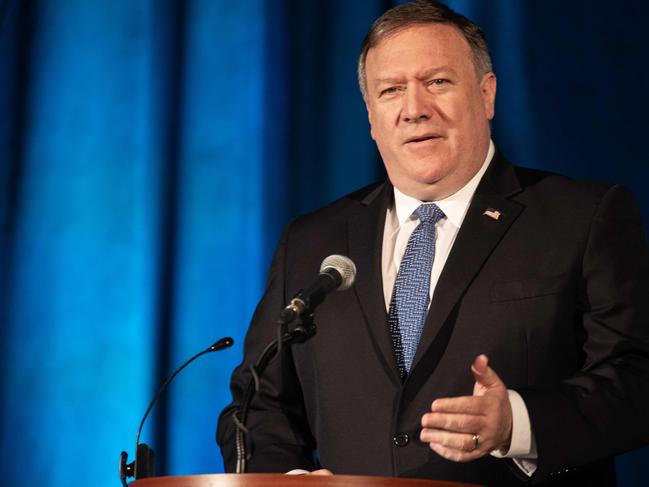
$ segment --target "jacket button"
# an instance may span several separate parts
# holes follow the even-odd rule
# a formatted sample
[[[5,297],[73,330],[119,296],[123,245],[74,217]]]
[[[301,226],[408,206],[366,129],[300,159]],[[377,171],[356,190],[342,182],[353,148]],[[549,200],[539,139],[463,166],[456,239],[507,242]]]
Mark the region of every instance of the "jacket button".
[[[407,433],[401,432],[396,434],[393,438],[393,442],[395,446],[401,447],[405,447],[409,442],[409,437]]]

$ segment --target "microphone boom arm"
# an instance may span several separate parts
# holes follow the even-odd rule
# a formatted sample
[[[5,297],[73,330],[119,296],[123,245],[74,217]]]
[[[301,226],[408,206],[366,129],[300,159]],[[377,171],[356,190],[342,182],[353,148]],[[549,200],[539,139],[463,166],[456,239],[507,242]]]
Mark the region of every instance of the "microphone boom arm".
[[[302,315],[302,323],[296,326],[290,331],[285,330],[286,324],[280,318],[278,328],[278,338],[272,341],[263,351],[254,366],[250,367],[252,375],[239,407],[232,415],[236,430],[235,436],[237,461],[236,466],[236,473],[245,473],[250,455],[247,450],[246,437],[248,430],[246,426],[248,411],[255,395],[259,390],[261,377],[272,360],[281,351],[282,347],[296,343],[302,343],[314,335],[317,330],[313,321],[313,313]]]

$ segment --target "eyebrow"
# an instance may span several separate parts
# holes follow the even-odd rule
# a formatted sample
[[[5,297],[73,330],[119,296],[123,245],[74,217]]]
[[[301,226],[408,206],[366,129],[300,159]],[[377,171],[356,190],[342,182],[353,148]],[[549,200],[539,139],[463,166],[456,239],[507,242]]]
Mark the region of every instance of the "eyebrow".
[[[447,65],[441,66],[427,69],[418,75],[417,78],[418,80],[426,79],[440,72],[448,72],[454,75],[457,73],[451,66]],[[397,76],[395,77],[377,78],[375,79],[377,83],[384,83],[388,84],[395,83],[400,83],[404,81],[404,76]]]

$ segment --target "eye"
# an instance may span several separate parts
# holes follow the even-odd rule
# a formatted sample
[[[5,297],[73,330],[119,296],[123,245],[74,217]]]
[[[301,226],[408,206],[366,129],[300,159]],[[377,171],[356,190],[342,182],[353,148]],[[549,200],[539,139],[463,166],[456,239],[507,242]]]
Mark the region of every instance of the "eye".
[[[400,90],[400,87],[398,86],[392,86],[384,89],[380,92],[380,96],[384,96],[385,95],[387,96],[392,95],[396,93]]]
[[[429,82],[430,85],[442,86],[450,83],[450,80],[441,78],[436,78],[438,79],[434,79]]]

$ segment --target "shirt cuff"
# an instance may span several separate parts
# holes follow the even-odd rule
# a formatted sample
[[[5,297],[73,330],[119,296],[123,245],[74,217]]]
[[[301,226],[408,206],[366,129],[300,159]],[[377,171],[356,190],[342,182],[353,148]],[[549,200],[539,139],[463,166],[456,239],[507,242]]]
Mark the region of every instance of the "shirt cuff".
[[[514,463],[526,476],[531,477],[537,469],[537,462],[535,459],[513,458],[512,460]]]
[[[512,431],[510,447],[508,451],[496,450],[490,453],[493,456],[499,458],[536,459],[537,455],[536,446],[531,428],[531,424],[526,406],[521,396],[515,390],[508,390],[508,395],[512,412]]]

